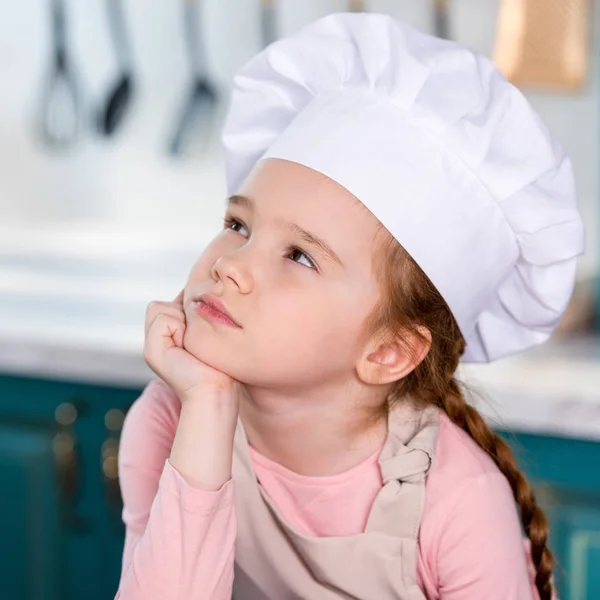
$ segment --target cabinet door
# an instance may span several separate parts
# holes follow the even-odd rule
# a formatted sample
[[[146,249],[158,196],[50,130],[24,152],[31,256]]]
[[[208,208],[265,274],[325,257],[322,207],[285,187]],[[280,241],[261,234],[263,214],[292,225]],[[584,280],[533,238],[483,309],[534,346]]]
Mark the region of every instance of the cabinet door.
[[[97,526],[94,533],[96,569],[97,575],[93,590],[89,589],[87,597],[96,600],[113,599],[117,590],[120,577],[125,530],[122,520],[122,502],[118,477],[118,451],[122,421],[130,406],[141,393],[139,389],[89,388],[86,396],[93,407],[95,416],[84,433],[90,454],[88,465],[88,492],[86,501]]]
[[[105,476],[103,449],[108,437],[112,443],[118,438],[118,432],[109,431],[105,423],[107,412],[116,407],[126,410],[139,394],[138,390],[11,376],[0,376],[0,475],[3,486],[0,503],[0,536],[11,543],[0,543],[0,599],[5,600],[105,600],[113,598],[117,588],[123,540],[120,497],[116,498],[114,480]]]
[[[3,488],[0,497],[0,533],[2,540],[0,547],[0,584],[2,588],[2,598],[8,600],[63,600],[65,596],[60,581],[60,555],[61,537],[59,495],[57,488],[57,471],[53,448],[54,432],[25,426],[0,424],[0,478]]]
[[[557,557],[558,563],[556,571],[557,578],[562,594],[562,598],[570,600],[590,600],[600,598],[600,497],[595,498],[583,498],[564,493],[559,496],[559,506],[553,511],[553,524],[556,542],[559,553]]]
[[[600,468],[600,443],[590,441],[523,434],[514,435],[501,433],[513,448],[519,464],[533,485],[537,500],[550,521],[550,533],[549,546],[555,557],[554,574],[560,600],[600,600]]]

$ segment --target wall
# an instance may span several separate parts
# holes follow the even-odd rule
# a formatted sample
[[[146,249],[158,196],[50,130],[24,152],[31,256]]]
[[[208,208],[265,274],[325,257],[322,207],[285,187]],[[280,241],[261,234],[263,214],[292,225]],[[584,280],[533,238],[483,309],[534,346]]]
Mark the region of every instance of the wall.
[[[164,154],[165,143],[186,85],[187,64],[182,33],[182,0],[124,0],[133,43],[139,89],[134,109],[116,140],[99,139],[89,127],[76,152],[68,156],[51,156],[38,146],[33,135],[33,121],[38,108],[43,78],[49,67],[48,0],[21,0],[4,5],[0,18],[0,221],[25,228],[48,227],[50,222],[70,222],[77,226],[91,219],[108,222],[123,229],[153,232],[180,232],[187,240],[198,224],[216,224],[221,212],[224,190],[217,139],[211,152],[188,161],[173,161]],[[527,94],[570,153],[574,163],[582,211],[588,227],[588,247],[596,251],[599,207],[597,167],[598,155],[598,10],[594,11],[592,61],[589,83],[582,93],[574,95]],[[210,72],[225,92],[236,69],[260,48],[258,2],[251,0],[212,0],[201,3],[204,34],[208,44]],[[107,27],[104,0],[68,0],[70,46],[84,91],[88,122],[92,121],[93,109],[114,80],[116,66]],[[498,0],[451,0],[454,38],[490,56],[492,50]],[[317,17],[336,10],[344,10],[345,2],[337,0],[281,0],[279,18],[280,35],[288,34]],[[381,0],[368,3],[370,10],[388,12],[426,30],[432,30],[431,2],[410,0]],[[588,252],[580,267],[587,272],[597,264],[597,252]]]

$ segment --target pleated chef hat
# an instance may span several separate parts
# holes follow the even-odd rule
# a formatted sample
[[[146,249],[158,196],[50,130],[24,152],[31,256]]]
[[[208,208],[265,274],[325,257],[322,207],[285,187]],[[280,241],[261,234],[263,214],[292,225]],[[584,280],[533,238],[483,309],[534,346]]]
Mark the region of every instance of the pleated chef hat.
[[[372,13],[335,13],[319,19],[289,37],[274,42],[247,62],[236,74],[222,138],[228,196],[234,194],[259,160],[274,157],[306,165],[336,181],[359,199],[412,256],[447,301],[467,342],[464,362],[488,362],[546,341],[556,326],[573,291],[577,258],[584,250],[584,232],[577,206],[571,162],[521,92],[507,81],[491,61],[458,44],[427,35],[390,16]]]

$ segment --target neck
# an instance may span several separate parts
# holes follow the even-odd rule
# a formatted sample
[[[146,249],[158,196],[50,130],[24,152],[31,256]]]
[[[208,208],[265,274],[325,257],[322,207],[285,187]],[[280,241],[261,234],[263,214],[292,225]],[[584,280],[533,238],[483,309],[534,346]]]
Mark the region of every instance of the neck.
[[[374,416],[373,404],[349,400],[347,390],[341,394],[318,398],[311,392],[309,401],[295,397],[261,393],[256,390],[247,389],[248,394],[240,405],[240,414],[249,444],[262,455],[301,475],[310,476],[325,476],[339,474],[359,464],[379,449],[385,442],[387,435],[387,419],[385,415]]]

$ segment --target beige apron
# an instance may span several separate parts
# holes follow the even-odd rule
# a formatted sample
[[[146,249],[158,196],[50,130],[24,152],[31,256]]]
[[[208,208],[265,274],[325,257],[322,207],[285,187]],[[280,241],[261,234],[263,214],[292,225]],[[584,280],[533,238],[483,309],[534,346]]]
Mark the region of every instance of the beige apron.
[[[425,596],[416,583],[417,541],[425,495],[425,478],[433,462],[439,426],[439,411],[434,407],[418,412],[404,405],[391,413],[388,421],[389,433],[379,460],[383,485],[372,506],[364,533],[342,537],[309,537],[298,532],[287,522],[257,480],[253,470],[244,429],[239,419],[234,442],[233,476],[236,483],[236,506],[238,521],[233,598],[237,600],[327,600],[347,599],[362,600],[424,600]]]

